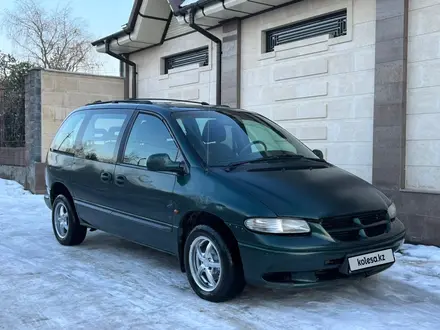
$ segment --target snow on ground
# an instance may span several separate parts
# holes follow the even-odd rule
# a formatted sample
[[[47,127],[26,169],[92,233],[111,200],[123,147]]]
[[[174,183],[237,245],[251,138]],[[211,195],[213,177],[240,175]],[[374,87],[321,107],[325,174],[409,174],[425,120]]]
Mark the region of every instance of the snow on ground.
[[[385,272],[367,279],[339,283],[328,288],[286,291],[249,288],[238,299],[222,304],[214,304],[202,300],[193,293],[175,258],[99,232],[90,233],[83,244],[77,247],[64,247],[58,244],[52,233],[49,210],[45,206],[42,196],[35,196],[23,191],[17,183],[0,179],[0,329],[189,329],[377,329],[440,329],[440,248],[406,245],[402,254],[397,254],[397,263]]]

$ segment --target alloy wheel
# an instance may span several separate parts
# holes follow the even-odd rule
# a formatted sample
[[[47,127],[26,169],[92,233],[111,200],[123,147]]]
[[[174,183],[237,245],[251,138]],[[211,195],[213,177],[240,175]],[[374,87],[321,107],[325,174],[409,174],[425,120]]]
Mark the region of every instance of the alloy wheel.
[[[189,252],[189,264],[192,277],[198,286],[205,291],[210,292],[216,289],[220,281],[222,274],[220,254],[212,241],[207,236],[198,236],[191,244]]]
[[[54,213],[55,219],[55,229],[58,236],[62,239],[64,239],[67,235],[69,227],[69,217],[68,210],[65,204],[61,202],[56,205],[55,211],[54,209],[55,215]]]

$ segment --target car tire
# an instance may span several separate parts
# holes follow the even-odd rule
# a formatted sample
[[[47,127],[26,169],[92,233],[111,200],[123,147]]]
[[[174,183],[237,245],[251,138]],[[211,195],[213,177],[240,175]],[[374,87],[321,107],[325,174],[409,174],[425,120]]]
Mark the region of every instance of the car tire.
[[[230,243],[228,247],[228,245],[219,233],[209,226],[203,225],[198,225],[191,231],[186,240],[184,248],[184,259],[185,267],[189,283],[197,295],[203,299],[213,302],[223,302],[232,299],[241,293],[245,286],[245,282],[241,263],[236,255],[232,254],[234,250]]]
[[[71,201],[63,195],[58,195],[55,199],[52,208],[52,225],[54,234],[59,243],[66,246],[72,246],[81,244],[85,239],[87,232],[87,227],[80,225],[78,218]]]

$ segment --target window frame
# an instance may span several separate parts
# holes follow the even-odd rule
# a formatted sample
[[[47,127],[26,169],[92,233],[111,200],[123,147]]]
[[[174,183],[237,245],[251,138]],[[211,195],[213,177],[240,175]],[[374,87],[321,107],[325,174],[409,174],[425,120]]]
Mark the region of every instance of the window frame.
[[[188,65],[192,65],[200,62],[189,63],[182,65],[172,67],[171,68],[169,64],[170,60],[178,58],[182,56],[186,56],[195,54],[199,52],[205,52],[206,50],[206,65],[203,65],[199,67],[201,68],[206,67],[210,65],[210,58],[209,54],[210,50],[208,45],[205,47],[197,48],[185,51],[180,53],[168,55],[168,56],[162,58],[163,62],[163,70],[162,74],[165,75],[169,74],[171,69],[172,70],[177,69],[184,67]]]
[[[100,163],[109,164],[116,164],[120,149],[123,136],[132,117],[132,112],[134,112],[129,109],[119,108],[102,108],[98,109],[88,109],[80,110],[85,112],[86,116],[83,121],[82,125],[78,133],[77,138],[75,141],[75,157],[77,158]],[[97,114],[126,114],[126,117],[121,127],[122,134],[119,134],[116,143],[115,149],[113,153],[113,157],[112,162],[104,162],[100,160],[95,160],[83,157],[78,154],[78,149],[81,145],[86,129],[90,122],[92,116]]]
[[[294,42],[305,40],[316,37],[329,34],[330,33],[322,33],[311,35],[310,36],[282,43],[271,43],[271,37],[278,32],[280,32],[301,27],[301,25],[313,24],[317,24],[320,19],[329,19],[336,18],[337,16],[345,14],[345,29],[344,33],[339,36],[330,39],[335,39],[343,37],[349,35],[349,8],[340,8],[342,9],[327,12],[320,15],[313,16],[306,19],[294,22],[284,25],[272,28],[264,31],[264,40],[265,44],[264,49],[264,53],[270,53],[274,52],[276,47]]]
[[[157,173],[162,173],[177,176],[180,174],[166,171],[151,171],[145,166],[138,165],[126,163],[124,161],[125,152],[127,147],[128,141],[132,131],[135,123],[137,119],[140,115],[149,115],[153,116],[157,118],[164,124],[170,135],[173,139],[177,149],[177,158],[181,157],[187,168],[189,169],[188,161],[180,146],[180,144],[175,135],[171,127],[165,118],[159,114],[155,112],[146,110],[136,110],[133,114],[129,121],[123,134],[117,157],[116,165],[120,166],[129,167],[142,170]]]

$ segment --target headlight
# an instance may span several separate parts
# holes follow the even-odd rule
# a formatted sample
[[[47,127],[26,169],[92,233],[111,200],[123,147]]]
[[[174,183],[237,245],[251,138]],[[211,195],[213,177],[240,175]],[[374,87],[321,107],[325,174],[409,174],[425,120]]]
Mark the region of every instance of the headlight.
[[[310,228],[307,222],[303,220],[293,219],[264,218],[254,218],[245,220],[244,224],[249,230],[262,233],[277,234],[293,234],[308,233],[310,232]]]
[[[397,214],[397,212],[396,207],[394,203],[392,203],[389,207],[387,213],[388,211],[388,215],[391,220],[396,218]]]

